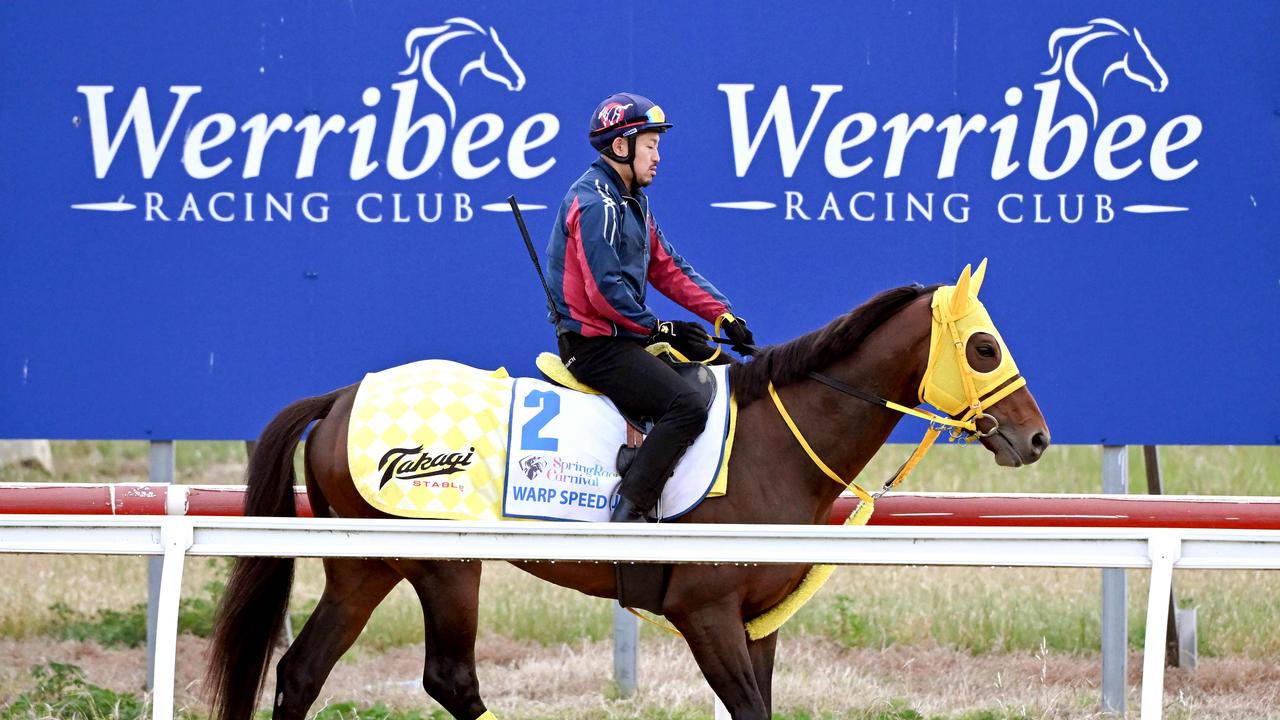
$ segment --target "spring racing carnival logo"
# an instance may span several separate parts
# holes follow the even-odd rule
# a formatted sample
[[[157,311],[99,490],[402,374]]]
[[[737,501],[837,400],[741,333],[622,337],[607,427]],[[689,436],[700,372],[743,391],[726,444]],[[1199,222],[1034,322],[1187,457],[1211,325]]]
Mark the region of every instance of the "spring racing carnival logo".
[[[181,171],[193,182],[259,178],[266,153],[295,152],[293,180],[314,178],[319,153],[349,159],[347,175],[353,182],[382,177],[409,182],[429,173],[444,178],[446,166],[459,182],[484,178],[505,162],[507,172],[521,181],[540,177],[557,161],[543,149],[560,132],[559,118],[546,111],[521,119],[509,133],[502,117],[490,111],[467,117],[460,112],[468,89],[481,81],[496,83],[512,94],[526,87],[526,74],[494,28],[457,16],[438,25],[413,28],[403,40],[408,64],[388,89],[367,86],[358,98],[363,109],[323,116],[313,111],[301,114],[259,112],[246,118],[206,109],[219,98],[207,97],[201,85],[170,85],[165,99],[173,103],[167,113],[151,106],[163,104],[156,91],[137,86],[122,113],[114,85],[78,85],[77,92],[84,96],[95,177],[100,180],[135,169],[122,147],[131,137],[142,178],[151,180],[165,154],[181,156]],[[332,213],[351,213],[363,223],[404,223],[469,222],[475,213],[470,193],[450,189],[437,192],[358,192],[348,205],[333,205],[329,192],[237,191],[143,192],[141,211],[146,222],[328,222]],[[140,208],[122,195],[115,201],[74,203],[71,208],[87,211],[130,212]],[[509,213],[509,206],[495,197],[480,210]],[[375,140],[386,147],[385,155],[373,156]],[[448,44],[448,63],[436,53]],[[521,204],[522,209],[542,209],[546,206]],[[181,140],[174,137],[179,126],[185,127]]]
[[[1030,93],[1014,85],[1004,91],[1002,117],[990,121],[985,113],[954,113],[937,120],[933,114],[900,112],[885,120],[863,110],[840,116],[822,144],[813,138],[829,107],[848,102],[841,84],[811,84],[814,105],[798,137],[789,86],[779,84],[762,117],[753,118],[746,105],[754,84],[721,83],[717,87],[726,102],[735,173],[739,179],[770,162],[759,149],[769,133],[777,139],[779,168],[784,178],[792,179],[802,158],[819,153],[827,179],[842,182],[824,194],[785,189],[782,197],[725,200],[711,203],[712,207],[731,210],[783,212],[787,221],[926,222],[968,223],[972,209],[994,213],[1002,222],[1012,224],[1110,223],[1120,211],[1137,215],[1188,211],[1189,207],[1159,203],[1158,196],[1118,200],[1108,193],[1063,192],[1049,184],[1077,168],[1111,183],[1146,172],[1162,183],[1172,183],[1192,172],[1199,163],[1192,147],[1204,130],[1199,116],[1184,114],[1153,122],[1138,114],[1121,114],[1105,122],[1097,94],[1104,87],[1159,94],[1171,87],[1169,77],[1139,29],[1107,18],[1094,19],[1084,25],[1054,29],[1048,40],[1048,65]],[[921,188],[893,191],[857,188],[858,177],[878,172],[885,179],[900,178],[908,151],[914,164],[928,153],[937,153],[936,180],[946,180],[954,190],[938,193]],[[1008,187],[976,206],[956,170],[962,148],[970,165],[976,153],[989,153],[990,178]],[[1016,109],[1035,102],[1028,143]],[[878,131],[888,147],[882,154],[870,148]],[[1111,91],[1109,103],[1127,94]],[[1159,192],[1147,182],[1144,192]]]

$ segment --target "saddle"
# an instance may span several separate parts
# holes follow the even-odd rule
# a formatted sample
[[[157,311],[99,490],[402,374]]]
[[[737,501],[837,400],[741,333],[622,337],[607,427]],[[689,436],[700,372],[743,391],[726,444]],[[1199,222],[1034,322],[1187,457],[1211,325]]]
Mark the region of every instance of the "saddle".
[[[661,615],[672,566],[668,564],[631,563],[615,565],[619,606],[643,609]],[[703,363],[679,361],[673,356],[667,343],[658,343],[645,349],[665,362],[693,388],[699,393],[704,409],[709,409],[715,399],[717,385],[711,371]],[[626,443],[619,448],[616,460],[616,471],[623,476],[634,460],[645,437],[653,430],[654,418],[634,416],[618,408],[628,427]],[[602,394],[578,381],[555,354],[544,352],[537,357],[535,364],[549,382],[571,389],[592,394]]]
[[[713,375],[705,364],[696,362],[682,362],[673,357],[668,343],[657,343],[646,348],[649,352],[665,362],[693,388],[698,392],[704,409],[709,409],[714,401],[717,388]],[[623,475],[630,466],[640,445],[651,431],[655,422],[653,418],[632,415],[621,408],[617,409],[628,425],[627,443],[619,449],[616,465],[618,475]],[[544,378],[554,384],[570,389],[591,394],[602,393],[578,381],[565,366],[558,356],[548,351],[538,354],[535,363]]]

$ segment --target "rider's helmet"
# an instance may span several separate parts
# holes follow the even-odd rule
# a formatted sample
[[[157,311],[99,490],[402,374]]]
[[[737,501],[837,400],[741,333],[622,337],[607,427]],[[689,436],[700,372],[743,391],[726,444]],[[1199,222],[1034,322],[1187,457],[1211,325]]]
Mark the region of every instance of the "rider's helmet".
[[[667,121],[664,111],[649,99],[633,93],[615,93],[599,104],[592,116],[589,127],[589,141],[596,150],[616,161],[629,163],[634,159],[636,135],[646,132],[663,132],[674,126]],[[628,156],[619,156],[612,149],[613,140],[618,137],[628,138]]]

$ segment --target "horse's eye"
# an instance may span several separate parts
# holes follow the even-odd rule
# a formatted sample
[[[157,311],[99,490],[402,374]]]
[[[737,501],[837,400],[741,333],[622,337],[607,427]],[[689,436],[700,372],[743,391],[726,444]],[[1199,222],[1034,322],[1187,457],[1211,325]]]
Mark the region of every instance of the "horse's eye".
[[[991,358],[995,357],[995,350],[993,346],[987,345],[982,345],[977,348],[978,354],[982,357],[987,358]]]

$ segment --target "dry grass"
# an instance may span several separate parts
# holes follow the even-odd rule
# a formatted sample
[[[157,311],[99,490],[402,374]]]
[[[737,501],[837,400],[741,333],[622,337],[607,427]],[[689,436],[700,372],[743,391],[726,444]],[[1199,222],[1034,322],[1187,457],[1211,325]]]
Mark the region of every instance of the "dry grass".
[[[923,643],[957,646],[972,652],[1034,650],[1044,645],[1057,652],[1096,650],[1099,636],[1099,571],[1075,569],[852,567],[839,569],[823,591],[783,629],[784,635],[819,635],[850,646],[875,648]],[[122,611],[146,600],[146,560],[132,557],[0,555],[0,637],[29,638],[44,634],[57,619],[49,607],[60,602],[87,616],[104,607]],[[1280,657],[1280,633],[1257,631],[1280,626],[1280,573],[1257,571],[1177,571],[1174,582],[1181,606],[1197,606],[1201,656]],[[487,564],[482,589],[481,634],[551,644],[608,638],[612,614],[608,604],[537,580],[504,564]],[[421,642],[422,622],[416,597],[404,583],[377,609],[357,648],[371,652]],[[319,596],[324,581],[318,560],[301,560],[291,604],[300,620]],[[184,575],[184,596],[201,596],[208,581],[225,579],[227,561],[192,557]],[[1130,622],[1132,647],[1140,646],[1146,606],[1146,574],[1130,572]]]
[[[1080,652],[1097,649],[1100,636],[1100,571],[1091,569],[854,567],[839,569],[821,593],[783,631],[830,637],[847,645],[875,647],[922,643],[934,643],[957,646],[973,652],[1033,650],[1042,646],[1058,651]],[[1280,573],[1263,571],[1176,571],[1175,590],[1181,607],[1197,607],[1201,656],[1280,657],[1280,633],[1258,630],[1280,626]],[[1129,575],[1130,647],[1141,647],[1147,599],[1147,573],[1133,570]]]
[[[909,479],[903,489],[919,491],[1073,493],[1096,493],[1101,491],[1101,450],[1096,446],[1052,446],[1036,464],[1017,469],[997,468],[986,450],[976,445],[947,444],[935,447]],[[1165,494],[1234,495],[1280,496],[1280,446],[1161,446],[1158,452]],[[911,446],[885,445],[863,472],[859,482],[877,485],[890,476],[910,453]],[[1142,448],[1132,446],[1128,451],[1129,488],[1132,494],[1147,494]]]
[[[1064,719],[1097,718],[1099,663],[1097,656],[1048,652],[977,655],[935,646],[853,649],[812,638],[782,641],[775,676],[775,711],[789,716],[804,710],[816,717],[871,718],[890,708],[911,708],[928,717],[955,718],[982,710],[1001,718]],[[658,638],[641,643],[640,692],[634,699],[610,699],[611,650],[607,642],[583,642],[546,647],[490,637],[478,647],[479,673],[487,704],[504,720],[615,718],[711,717],[711,695],[679,640]],[[1193,672],[1171,670],[1166,675],[1165,716],[1170,719],[1225,720],[1280,718],[1280,668],[1268,661],[1207,659]],[[353,701],[427,713],[437,707],[420,689],[421,648],[400,648],[376,655],[349,657],[339,664],[313,710],[330,703]],[[137,692],[143,680],[146,659],[141,650],[107,651],[90,644],[0,640],[0,656],[7,660],[0,672],[0,705],[25,688],[23,668],[53,659],[85,667],[91,682],[122,692]],[[203,666],[204,641],[189,637],[181,639],[178,666],[179,706],[203,712],[198,678]],[[1130,707],[1137,707],[1140,657],[1130,657]]]
[[[990,492],[1098,492],[1101,487],[1101,452],[1096,446],[1053,446],[1037,464],[1016,470],[997,468],[986,451],[975,445],[939,444],[911,477],[906,488],[912,490]],[[1166,494],[1280,495],[1280,446],[1165,446],[1159,449]],[[0,482],[143,482],[147,480],[147,443],[140,441],[53,441],[52,448],[56,472],[52,477],[37,469],[14,466],[0,468]],[[228,484],[243,483],[245,458],[243,442],[177,442],[178,482]],[[889,477],[910,452],[911,445],[886,444],[868,466],[859,480],[871,484]],[[1146,493],[1142,452],[1135,447],[1129,450],[1130,492]]]

